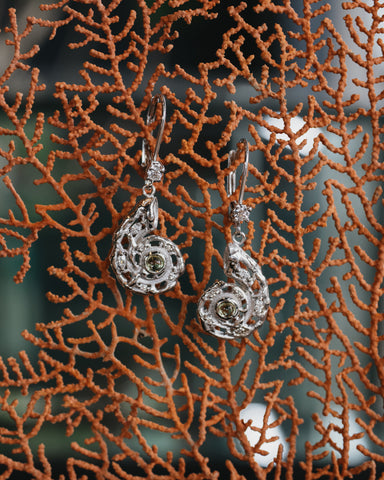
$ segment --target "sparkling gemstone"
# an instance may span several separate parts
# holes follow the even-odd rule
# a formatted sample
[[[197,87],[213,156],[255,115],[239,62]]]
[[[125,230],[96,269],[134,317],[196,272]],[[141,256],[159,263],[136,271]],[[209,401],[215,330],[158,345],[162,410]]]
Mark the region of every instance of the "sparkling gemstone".
[[[161,272],[162,272],[165,267],[165,260],[163,256],[158,253],[151,253],[145,257],[145,266],[146,270],[150,273],[157,274]]]
[[[238,309],[237,305],[233,302],[229,300],[220,300],[216,305],[215,309],[217,314],[222,318],[226,320],[230,319],[236,316],[238,311]]]

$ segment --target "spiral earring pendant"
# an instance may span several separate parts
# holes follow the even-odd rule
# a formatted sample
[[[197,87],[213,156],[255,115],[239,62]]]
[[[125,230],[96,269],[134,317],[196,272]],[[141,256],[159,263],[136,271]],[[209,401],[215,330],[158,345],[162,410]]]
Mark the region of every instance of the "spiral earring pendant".
[[[144,294],[155,294],[164,292],[174,287],[179,277],[184,271],[184,261],[177,246],[169,239],[150,233],[157,228],[158,216],[158,202],[154,196],[140,201],[128,215],[121,226],[114,235],[114,244],[111,256],[111,265],[120,283],[134,292]]]
[[[232,202],[229,217],[235,227],[233,242],[228,243],[224,253],[223,261],[224,265],[224,272],[234,283],[217,281],[201,295],[197,308],[197,314],[202,327],[207,332],[219,338],[230,339],[245,337],[251,334],[254,330],[262,325],[266,318],[270,303],[268,284],[257,262],[248,255],[241,247],[245,239],[245,235],[240,229],[240,223],[249,221],[250,208],[242,203],[245,187],[245,183],[248,170],[248,143],[243,139],[238,143],[243,145],[245,152],[245,159],[239,197],[238,202]],[[231,172],[228,179],[227,187],[228,197],[235,192],[235,172]],[[228,158],[228,167],[237,158],[240,153],[239,147],[236,151],[231,151]]]
[[[114,234],[112,251],[110,257],[111,266],[119,282],[125,287],[136,293],[147,294],[158,294],[173,288],[176,284],[179,277],[184,271],[185,265],[179,249],[171,240],[151,233],[157,228],[158,220],[158,202],[155,196],[155,188],[153,184],[162,180],[164,167],[156,158],[158,153],[163,133],[165,120],[165,99],[161,94],[152,98],[148,111],[147,120],[148,125],[154,123],[157,103],[161,103],[162,109],[161,122],[155,148],[152,152],[146,139],[143,140],[141,166],[146,167],[146,177],[143,192],[145,198],[137,203],[133,210],[129,213],[120,227]]]
[[[249,336],[256,328],[260,327],[265,320],[270,302],[267,282],[257,262],[244,252],[238,243],[233,242],[227,245],[224,255],[224,272],[228,277],[233,279],[235,283],[228,283],[221,281],[216,281],[210,288],[206,290],[200,298],[197,309],[199,319],[204,330],[217,337],[227,339]],[[253,287],[257,280],[259,287],[256,291]]]

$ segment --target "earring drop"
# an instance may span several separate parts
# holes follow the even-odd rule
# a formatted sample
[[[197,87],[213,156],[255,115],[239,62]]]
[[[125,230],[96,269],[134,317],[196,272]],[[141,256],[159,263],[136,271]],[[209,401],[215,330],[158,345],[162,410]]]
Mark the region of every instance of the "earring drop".
[[[166,116],[166,107],[164,95],[155,95],[151,100],[148,110],[146,124],[150,125],[155,121],[157,104],[161,104],[162,112],[158,135],[154,151],[152,152],[147,140],[143,139],[141,166],[146,168],[146,175],[143,190],[144,199],[139,201],[134,208],[127,216],[119,229],[114,233],[113,246],[110,258],[111,266],[119,282],[134,292],[144,294],[155,294],[164,292],[174,287],[178,278],[184,271],[184,261],[178,248],[171,240],[150,233],[157,228],[158,220],[158,203],[155,193],[154,183],[163,180],[164,166],[157,158],[162,139]]]
[[[268,284],[257,262],[242,249],[246,236],[241,230],[241,223],[249,221],[250,208],[243,204],[243,199],[248,168],[248,161],[249,153],[248,142],[241,138],[236,151],[232,150],[229,154],[228,161],[228,167],[232,165],[233,161],[238,158],[241,152],[239,145],[242,145],[245,156],[240,187],[239,200],[231,203],[229,217],[235,229],[231,242],[227,244],[223,258],[224,272],[229,278],[233,279],[235,283],[226,283],[222,281],[217,281],[201,295],[197,309],[198,317],[203,328],[209,333],[217,337],[225,339],[232,339],[248,336],[265,321],[270,302]],[[227,191],[229,197],[236,191],[236,174],[233,170],[228,176],[227,183]],[[258,282],[259,289],[254,289],[254,283]]]

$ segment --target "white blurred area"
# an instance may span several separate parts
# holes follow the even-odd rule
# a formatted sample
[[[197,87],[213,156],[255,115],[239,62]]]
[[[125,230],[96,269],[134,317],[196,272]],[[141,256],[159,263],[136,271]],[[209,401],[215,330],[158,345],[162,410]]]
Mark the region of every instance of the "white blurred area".
[[[301,146],[300,151],[301,155],[305,156],[308,155],[313,147],[315,138],[317,138],[322,131],[320,128],[309,128],[297,139],[297,145]],[[279,130],[279,133],[276,133],[276,141],[282,140],[283,141],[288,141],[289,139],[288,135],[284,131],[284,122],[283,118],[274,118],[270,116],[265,116],[264,120],[272,127]],[[295,134],[305,127],[306,123],[302,117],[298,116],[291,118],[290,128]],[[259,127],[258,132],[261,137],[262,138],[268,141],[272,133],[265,127]],[[290,148],[288,144],[286,148]]]
[[[323,461],[329,460],[332,450],[331,441],[335,448],[336,457],[340,459],[340,453],[344,448],[348,448],[349,466],[355,466],[360,464],[367,460],[366,456],[361,452],[360,446],[370,452],[371,446],[368,442],[363,428],[357,422],[358,417],[355,411],[350,411],[348,415],[348,425],[344,427],[341,419],[331,415],[321,415],[318,420],[321,424],[321,427],[324,431],[330,429],[330,440],[326,446],[314,450],[315,455],[327,450],[328,454]],[[249,442],[252,447],[256,446],[260,439],[260,434],[257,430],[263,427],[264,421],[268,426],[274,424],[278,418],[275,412],[271,411],[268,418],[264,419],[267,412],[266,406],[260,403],[251,403],[241,412],[240,417],[244,422],[252,420],[251,426],[246,429],[245,433]],[[259,454],[255,454],[254,458],[261,467],[266,467],[277,459],[280,444],[283,448],[282,459],[286,460],[289,447],[285,437],[284,429],[280,426],[275,426],[267,429],[266,441],[261,445],[261,449],[269,453],[265,455]],[[322,440],[322,435],[314,430],[310,438],[305,438],[305,442],[308,441],[313,445]],[[348,447],[344,444],[343,431],[348,428],[348,436],[350,439]],[[275,440],[268,442],[271,439]]]
[[[348,447],[349,463],[350,466],[356,466],[366,461],[367,457],[359,450],[359,445],[370,451],[372,447],[367,439],[367,436],[364,430],[357,422],[358,416],[355,411],[348,411],[348,426],[343,426],[342,418],[337,418],[332,415],[325,416],[321,415],[320,418],[323,428],[331,430],[330,435],[330,439],[338,449],[342,450]],[[352,438],[349,442],[349,446],[344,442],[343,433],[344,429],[348,429],[348,437]],[[337,416],[341,415],[342,412],[340,407],[337,407]],[[327,448],[323,448],[318,451],[330,450],[329,444]],[[335,455],[340,458],[340,452]],[[321,438],[319,434],[317,434],[318,440]]]
[[[255,446],[260,440],[260,434],[256,429],[261,429],[265,420],[266,420],[268,425],[272,425],[277,419],[277,415],[272,410],[267,419],[263,420],[266,414],[266,406],[260,403],[251,403],[240,413],[240,418],[244,421],[252,420],[252,427],[248,427],[245,432],[248,440],[251,446]],[[265,467],[275,460],[278,454],[279,446],[283,445],[283,461],[286,457],[288,448],[283,429],[279,426],[268,428],[267,435],[267,439],[277,438],[271,442],[265,443],[261,446],[262,450],[268,451],[267,455],[255,454],[254,458],[260,466]]]

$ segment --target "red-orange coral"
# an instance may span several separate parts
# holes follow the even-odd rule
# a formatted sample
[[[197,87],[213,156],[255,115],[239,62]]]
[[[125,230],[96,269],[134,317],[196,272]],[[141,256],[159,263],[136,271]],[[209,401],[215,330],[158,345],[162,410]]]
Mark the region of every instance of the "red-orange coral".
[[[22,264],[14,279],[21,283],[30,268],[31,248],[48,236],[58,261],[47,269],[54,280],[52,291],[42,292],[56,307],[57,317],[41,321],[22,334],[38,350],[38,358],[21,351],[18,358],[1,359],[0,479],[22,472],[23,478],[194,479],[295,478],[347,478],[364,471],[367,478],[376,478],[384,458],[382,435],[382,405],[384,374],[382,346],[384,247],[382,169],[383,61],[383,6],[377,1],[336,2],[260,0],[256,2],[169,0],[126,2],[122,0],[63,0],[41,6],[41,14],[18,22],[14,8],[9,10],[8,25],[2,34],[3,47],[14,52],[0,79],[2,181],[15,202],[0,220],[1,257],[21,256]],[[204,334],[196,322],[195,304],[203,291],[221,272],[224,241],[231,239],[223,160],[245,131],[251,150],[246,203],[254,208],[244,248],[259,262],[269,281],[272,302],[266,325],[250,338],[225,342]],[[139,297],[121,289],[108,266],[112,235],[142,191],[141,139],[154,140],[144,118],[152,94],[160,92],[166,97],[169,112],[160,157],[166,168],[163,182],[156,186],[160,206],[159,233],[177,243],[186,261],[186,272],[174,289],[162,295]],[[63,29],[71,38],[66,56],[85,51],[81,69],[43,84],[35,62],[39,48],[28,40],[40,29],[49,30],[51,43]],[[196,22],[222,33],[221,45],[211,58],[191,63],[175,63],[174,51]],[[57,458],[47,440],[51,425],[65,457],[64,471],[55,470]],[[17,183],[17,172],[25,170],[34,180],[33,202]],[[261,406],[263,419],[248,420],[242,415],[252,403]],[[272,458],[266,456],[276,441],[279,445]],[[44,105],[55,105],[51,114]]]

